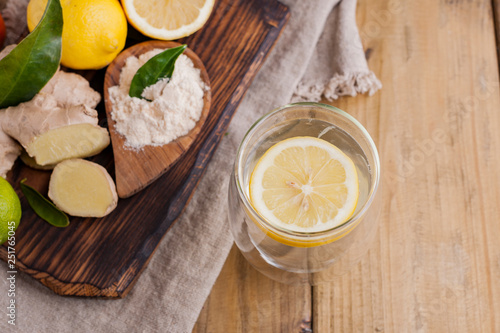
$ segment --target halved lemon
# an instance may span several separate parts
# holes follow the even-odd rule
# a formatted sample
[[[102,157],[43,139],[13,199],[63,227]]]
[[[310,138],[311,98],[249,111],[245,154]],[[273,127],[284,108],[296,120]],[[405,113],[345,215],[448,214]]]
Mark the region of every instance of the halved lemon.
[[[156,39],[171,40],[178,39],[192,34],[201,28],[208,19],[211,13],[215,0],[122,0],[122,4],[127,17],[130,24],[145,35]]]
[[[353,161],[337,147],[324,140],[312,137],[294,137],[280,142],[269,148],[260,159],[252,172],[249,188],[250,201],[258,213],[272,224],[286,230],[307,233],[314,233],[323,231],[336,227],[349,219],[355,211],[359,195],[358,175]]]

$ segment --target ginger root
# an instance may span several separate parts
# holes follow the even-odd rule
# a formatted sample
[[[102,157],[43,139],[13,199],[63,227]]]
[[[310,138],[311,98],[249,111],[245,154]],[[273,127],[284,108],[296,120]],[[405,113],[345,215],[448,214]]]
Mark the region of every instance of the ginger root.
[[[110,142],[109,134],[106,129],[98,126],[97,111],[85,105],[71,105],[64,107],[59,106],[55,96],[39,93],[30,101],[6,109],[2,127],[5,132],[20,143],[31,157],[35,158],[37,164],[42,165],[55,164],[66,159],[92,156],[101,152]]]
[[[94,109],[100,101],[101,97],[99,93],[91,88],[88,81],[83,77],[74,73],[69,73],[62,71],[58,71],[40,92],[40,93],[53,96],[59,107],[66,108],[73,105],[84,105]]]
[[[12,167],[14,163],[17,158],[21,153],[21,147],[11,138],[2,130],[2,123],[5,116],[5,111],[0,110],[0,176],[5,178],[7,173]]]
[[[16,140],[23,146],[30,157],[34,158],[35,165],[44,166],[55,164],[66,159],[92,156],[101,152],[110,142],[109,135],[106,129],[98,126],[97,111],[94,109],[100,101],[100,94],[92,89],[86,79],[77,74],[58,71],[49,81],[43,89],[30,101],[5,109],[4,121],[0,125],[0,129]],[[0,53],[1,58],[10,52],[16,45],[12,45]]]
[[[95,163],[81,159],[70,159],[60,163],[55,167],[50,179],[48,195],[57,207],[70,215],[85,217],[102,217],[108,214],[116,208],[118,199],[115,184],[105,168]]]

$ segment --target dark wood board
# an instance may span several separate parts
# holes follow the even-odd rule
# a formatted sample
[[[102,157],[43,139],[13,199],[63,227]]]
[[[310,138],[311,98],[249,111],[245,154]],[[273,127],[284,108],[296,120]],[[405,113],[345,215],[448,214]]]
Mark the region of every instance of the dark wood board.
[[[232,117],[250,84],[281,32],[289,16],[288,8],[275,0],[219,0],[216,4],[208,22],[200,31],[183,40],[203,61],[210,77],[212,92],[212,108],[199,136],[180,160],[169,171],[148,187],[132,197],[120,200],[115,211],[101,219],[71,217],[71,225],[66,228],[55,228],[38,218],[29,207],[19,188],[19,180],[28,178],[27,183],[46,195],[50,172],[32,170],[18,161],[6,179],[14,186],[21,199],[23,214],[20,226],[16,232],[16,264],[18,269],[30,275],[58,294],[66,295],[120,298],[126,296],[147,264],[163,237],[179,216],[191,197],[205,170],[207,165],[217,146],[226,131]],[[104,152],[90,159],[102,165],[114,176],[113,153],[110,145]],[[104,71],[83,74],[92,78],[91,85],[102,93]],[[147,40],[132,30],[128,38],[128,45]],[[1,246],[0,258],[6,262],[7,256],[6,246]],[[104,110],[100,110],[101,125],[106,126]]]

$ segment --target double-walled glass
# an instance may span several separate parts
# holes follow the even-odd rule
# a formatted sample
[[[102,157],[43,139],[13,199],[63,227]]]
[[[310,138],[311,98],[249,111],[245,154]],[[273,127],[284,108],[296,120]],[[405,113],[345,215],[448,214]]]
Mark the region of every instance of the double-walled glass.
[[[258,270],[269,277],[284,283],[306,283],[315,284],[331,280],[347,271],[362,258],[371,244],[377,231],[377,223],[380,207],[377,194],[380,178],[380,163],[376,147],[368,133],[359,122],[343,111],[332,106],[316,103],[297,103],[284,106],[273,111],[261,118],[250,128],[239,147],[229,187],[229,221],[236,244],[248,261]],[[249,198],[249,183],[252,171],[260,158],[271,146],[283,140],[299,136],[309,136],[321,138],[338,147],[353,160],[358,174],[360,189],[360,194],[354,214],[345,222],[325,231],[304,233],[285,229],[266,220],[253,208]]]

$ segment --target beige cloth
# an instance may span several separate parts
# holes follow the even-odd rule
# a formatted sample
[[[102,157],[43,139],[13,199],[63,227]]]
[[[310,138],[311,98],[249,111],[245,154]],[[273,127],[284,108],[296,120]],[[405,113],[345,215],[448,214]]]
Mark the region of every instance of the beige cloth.
[[[24,332],[190,332],[209,293],[222,267],[233,242],[226,220],[227,208],[227,186],[237,147],[247,129],[263,114],[290,101],[295,89],[299,85],[295,99],[318,99],[326,86],[328,97],[333,98],[344,93],[373,92],[381,86],[373,74],[368,70],[362,47],[352,47],[351,43],[359,42],[354,15],[356,0],[319,0],[282,0],[290,7],[292,14],[290,20],[277,44],[254,81],[233,119],[228,132],[214,155],[206,173],[185,212],[163,239],[152,259],[135,286],[126,298],[121,300],[60,297],[27,275],[19,273],[16,280],[17,330]],[[0,332],[12,327],[6,323],[7,266],[2,261],[0,270]],[[326,67],[334,77],[334,82],[324,76]],[[325,27],[325,31],[316,51],[315,47]],[[9,0],[16,2],[26,0]]]

